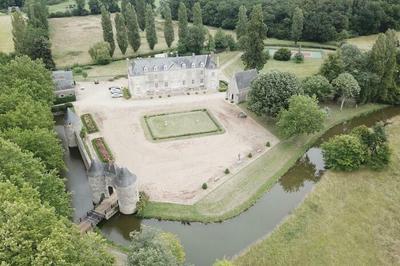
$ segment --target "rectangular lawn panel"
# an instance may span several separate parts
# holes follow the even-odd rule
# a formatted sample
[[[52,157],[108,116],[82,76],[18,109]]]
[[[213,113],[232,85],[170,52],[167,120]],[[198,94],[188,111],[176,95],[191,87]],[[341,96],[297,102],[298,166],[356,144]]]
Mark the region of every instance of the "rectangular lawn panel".
[[[173,139],[193,136],[223,133],[224,131],[212,115],[205,109],[195,110],[190,111],[169,113],[146,116],[144,118],[147,128],[153,140],[160,140]]]

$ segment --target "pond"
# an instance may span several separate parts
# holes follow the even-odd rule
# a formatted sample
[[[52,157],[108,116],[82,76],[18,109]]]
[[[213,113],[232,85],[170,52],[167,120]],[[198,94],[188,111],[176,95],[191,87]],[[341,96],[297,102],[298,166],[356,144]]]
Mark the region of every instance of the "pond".
[[[309,149],[305,155],[261,198],[257,202],[254,206],[236,217],[221,223],[204,224],[200,223],[184,223],[167,221],[149,220],[142,220],[133,215],[123,215],[119,214],[101,224],[100,229],[106,237],[118,243],[125,245],[129,244],[129,233],[134,230],[139,230],[141,225],[149,225],[176,234],[180,239],[185,249],[187,262],[197,265],[211,265],[217,258],[230,257],[240,252],[248,246],[269,233],[279,224],[295,209],[320,178],[324,170],[324,164],[321,151],[318,147],[321,142],[337,134],[347,132],[356,126],[363,125],[371,126],[379,121],[385,120],[400,114],[400,107],[389,107],[366,116],[360,117],[336,126],[324,134],[313,148]],[[69,153],[67,151],[65,160],[69,170],[65,174],[68,180],[67,187],[73,193],[74,221],[84,215],[92,206],[89,187],[83,163],[79,153],[76,149],[71,149]],[[62,121],[58,121],[56,128],[62,138],[63,132]]]

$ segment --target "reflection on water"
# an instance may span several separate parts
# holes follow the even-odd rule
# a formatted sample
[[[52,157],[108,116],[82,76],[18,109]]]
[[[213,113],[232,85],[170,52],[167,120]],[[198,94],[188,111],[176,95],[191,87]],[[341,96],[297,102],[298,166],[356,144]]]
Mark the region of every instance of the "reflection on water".
[[[129,243],[129,233],[134,230],[139,230],[142,224],[153,226],[177,234],[185,248],[187,261],[196,265],[210,265],[218,258],[233,256],[258,239],[269,233],[289,214],[294,210],[319,179],[324,169],[324,164],[321,150],[317,147],[324,141],[335,135],[351,130],[353,127],[364,124],[370,126],[377,122],[400,114],[400,108],[390,107],[364,117],[354,119],[350,122],[344,123],[333,128],[323,135],[316,145],[312,148],[281,178],[277,184],[252,207],[240,215],[234,218],[221,223],[206,224],[196,223],[186,224],[178,222],[151,220],[142,220],[133,215],[116,215],[109,220],[104,222],[100,226],[103,234],[108,238],[118,243],[126,245]],[[75,209],[75,217],[80,217],[91,207],[90,192],[84,167],[79,155],[73,151],[66,154],[66,162],[69,170],[66,174],[68,181],[68,189],[74,192],[72,204]],[[56,131],[62,131],[58,125]]]

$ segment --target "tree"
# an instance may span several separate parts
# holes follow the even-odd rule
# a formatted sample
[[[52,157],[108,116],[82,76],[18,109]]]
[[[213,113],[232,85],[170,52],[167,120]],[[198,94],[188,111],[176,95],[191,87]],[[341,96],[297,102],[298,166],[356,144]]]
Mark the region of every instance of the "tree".
[[[29,96],[34,100],[48,106],[49,107],[53,105],[54,95],[54,84],[50,72],[45,67],[41,60],[32,60],[26,56],[16,57],[16,58],[8,63],[0,66],[0,95],[9,96],[13,93],[18,93],[18,95]],[[19,99],[10,99],[15,103],[17,103]]]
[[[141,43],[141,39],[139,31],[139,27],[135,10],[132,5],[128,2],[126,16],[127,16],[126,20],[127,30],[128,41],[134,52],[137,52],[140,47]]]
[[[136,9],[138,23],[141,30],[144,31],[146,26],[146,5],[145,0],[137,0],[136,3],[135,7]]]
[[[302,134],[311,134],[322,130],[324,126],[323,123],[326,117],[326,113],[319,108],[317,99],[315,97],[311,97],[302,95],[293,95],[289,100],[289,106],[288,110],[282,109],[280,113],[279,113],[277,125],[279,129],[285,137],[289,137]]]
[[[333,87],[336,93],[342,97],[341,107],[341,111],[342,110],[344,103],[346,99],[356,97],[360,92],[360,88],[358,83],[351,74],[347,73],[342,73],[335,79],[332,82]]]
[[[193,12],[192,10],[193,18],[193,24],[194,26],[203,27],[203,25],[202,12],[201,7],[199,2],[196,2],[193,7]]]
[[[127,7],[130,2],[128,1],[130,0],[121,0],[121,12],[125,22],[127,21]]]
[[[65,191],[64,181],[60,177],[56,175],[54,171],[47,172],[43,163],[39,160],[34,158],[31,152],[24,152],[15,144],[0,138],[0,143],[1,147],[0,152],[0,172],[4,175],[0,177],[0,182],[9,181],[17,187],[22,188],[27,183],[38,191],[42,203],[54,207],[57,214],[67,217],[69,217],[71,213],[71,209],[69,205],[69,196]]]
[[[150,4],[147,4],[146,9],[146,38],[148,43],[151,50],[153,50],[156,43],[157,45],[158,41],[155,25],[155,21],[154,17],[153,10]]]
[[[105,65],[110,63],[112,59],[110,55],[110,47],[109,43],[105,42],[99,42],[94,45],[89,49],[89,53],[93,61],[97,64],[101,65]]]
[[[60,144],[60,141],[56,135],[53,130],[51,130],[44,128],[25,129],[17,128],[11,128],[0,132],[0,137],[10,141],[18,145],[23,151],[27,151],[32,152],[34,157],[41,160],[49,171],[55,170],[59,173],[63,170],[65,170],[65,165],[63,159],[64,152]]]
[[[302,9],[298,7],[296,7],[295,11],[294,11],[292,19],[291,36],[292,40],[297,44],[297,43],[300,39],[301,38],[304,24],[304,18]]]
[[[187,52],[195,53],[196,54],[200,54],[203,48],[205,40],[204,35],[204,29],[201,27],[197,26],[193,26],[189,28],[188,35],[186,41],[186,48]]]
[[[178,265],[184,265],[186,256],[183,247],[180,242],[179,238],[175,235],[171,233],[167,232],[161,232],[158,237],[164,242],[173,255],[177,260]]]
[[[109,43],[110,48],[109,51],[111,57],[113,56],[115,49],[115,44],[114,40],[112,24],[110,16],[110,14],[106,9],[104,6],[101,9],[101,21],[103,33],[103,40],[108,43]]]
[[[372,48],[370,55],[370,66],[373,72],[377,74],[380,80],[381,90],[380,88],[379,97],[380,101],[392,103],[396,102],[397,98],[399,97],[398,93],[396,89],[395,80],[395,75],[399,75],[396,72],[396,60],[397,48],[398,40],[396,36],[396,31],[388,30],[385,35],[382,33],[378,35],[378,39]]]
[[[228,45],[225,32],[220,28],[216,31],[214,38],[215,46],[216,49],[225,50],[228,46]]]
[[[259,4],[254,7],[252,12],[248,26],[247,33],[246,37],[243,43],[244,52],[242,56],[242,59],[245,65],[246,69],[251,69],[255,68],[261,70],[264,66],[267,61],[266,53],[265,55],[264,50],[264,40],[266,36],[266,27],[264,23],[263,16],[262,6]]]
[[[42,29],[46,32],[48,32],[49,27],[48,22],[48,16],[46,2],[45,0],[28,0],[26,3],[26,9],[28,17],[28,24],[34,28],[38,28]]]
[[[179,19],[178,26],[178,33],[179,41],[178,46],[180,47],[181,51],[186,51],[186,42],[188,35],[189,30],[188,27],[188,21],[187,10],[185,5],[182,1],[179,5],[178,14],[178,21]]]
[[[239,41],[240,42],[241,37],[246,36],[247,32],[248,23],[247,10],[245,6],[243,4],[241,7],[240,5],[238,16],[238,21],[236,25],[236,34],[237,38]]]
[[[164,26],[164,37],[168,48],[171,48],[171,46],[174,40],[174,31],[172,22],[171,11],[168,5],[164,8],[163,13],[165,19]]]
[[[278,61],[288,61],[290,60],[292,55],[290,50],[287,48],[279,48],[274,54],[273,58]]]
[[[206,43],[206,48],[208,52],[214,52],[216,47],[215,46],[215,42],[213,37],[212,34],[208,33],[207,44]]]
[[[54,211],[54,208],[49,208],[48,206],[41,203],[39,193],[25,182],[20,188],[9,182],[5,181],[0,183],[0,188],[2,192],[0,195],[0,232],[2,232],[2,244],[0,247],[0,256],[3,262],[13,265],[49,265],[53,264],[74,265],[78,265],[83,263],[89,265],[112,265],[114,259],[107,253],[105,242],[98,235],[91,233],[83,235],[66,219],[60,219]]]
[[[216,260],[213,265],[214,266],[233,266],[233,264],[229,261],[225,259],[221,260]]]
[[[118,45],[123,55],[125,55],[128,45],[127,33],[124,16],[119,13],[117,13],[115,17],[116,33],[116,37]]]
[[[259,74],[257,78],[252,82],[249,94],[248,95],[249,109],[260,115],[265,114],[276,117],[282,108],[287,109],[289,102],[289,98],[294,95],[302,93],[299,84],[299,83],[295,75],[291,73],[275,71]]]
[[[128,259],[128,265],[140,265],[144,266],[163,265],[183,265],[178,262],[178,258],[174,256],[171,247],[172,247],[167,241],[166,243],[165,237],[160,237],[160,232],[150,227],[144,226],[140,232],[136,231],[131,232],[130,236],[131,238],[131,243],[129,248]],[[174,252],[175,254],[179,253]]]
[[[325,77],[320,75],[314,75],[316,76],[312,76],[305,78],[302,82],[302,88],[305,94],[309,96],[316,96],[319,101],[324,101],[328,99],[332,96],[333,91],[333,87]]]
[[[76,9],[78,14],[81,15],[86,11],[87,14],[87,11],[85,9],[86,0],[75,0],[76,4]]]
[[[358,169],[364,162],[366,158],[365,151],[362,144],[358,138],[354,136],[348,135],[337,135],[321,145],[325,162],[327,168],[344,171],[350,171]]]
[[[25,20],[22,13],[18,11],[11,14],[12,30],[12,32],[14,45],[14,49],[17,55],[18,54],[23,54],[23,50],[24,44],[23,44],[26,25]]]
[[[343,73],[344,71],[344,65],[342,57],[340,52],[335,52],[337,53],[329,54],[327,60],[326,58],[324,62],[322,65],[320,70],[320,74],[327,78],[330,82],[339,76],[339,74]]]

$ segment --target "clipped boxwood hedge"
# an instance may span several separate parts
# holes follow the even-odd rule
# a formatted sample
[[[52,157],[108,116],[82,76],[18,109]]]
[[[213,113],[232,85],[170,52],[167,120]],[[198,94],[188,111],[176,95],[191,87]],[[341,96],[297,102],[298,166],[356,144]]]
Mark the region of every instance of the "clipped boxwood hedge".
[[[97,125],[91,115],[92,114],[83,114],[81,117],[82,122],[86,129],[89,134],[94,133],[99,131]]]

